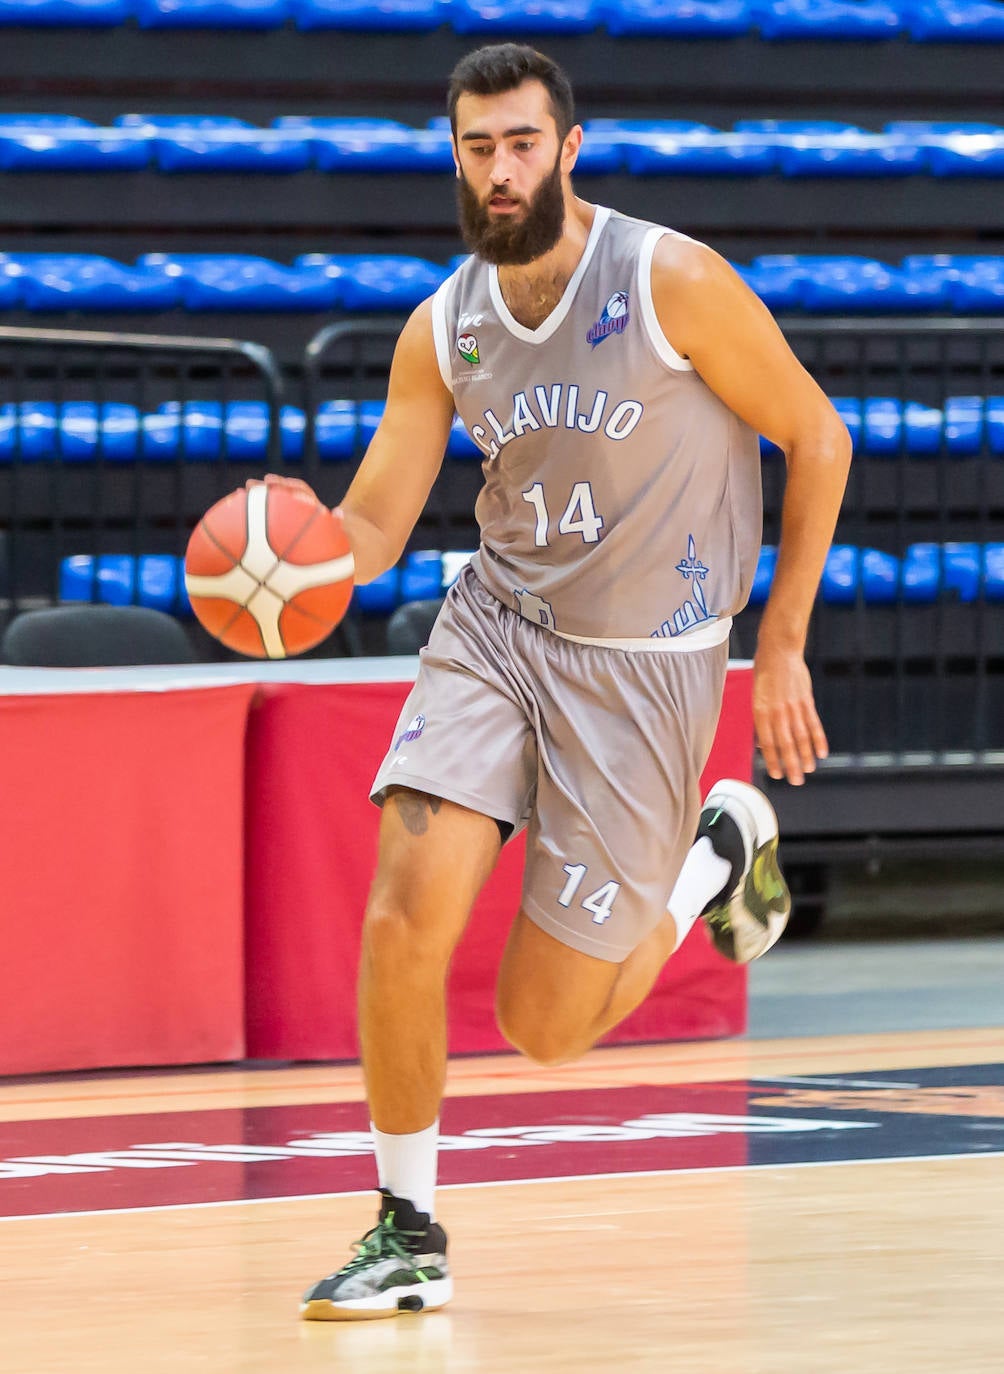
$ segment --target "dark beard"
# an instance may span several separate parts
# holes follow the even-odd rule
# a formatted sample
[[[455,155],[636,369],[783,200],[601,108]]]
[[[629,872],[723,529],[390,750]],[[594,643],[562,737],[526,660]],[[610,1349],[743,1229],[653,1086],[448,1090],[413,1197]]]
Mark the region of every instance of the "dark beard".
[[[565,212],[559,158],[552,171],[541,183],[528,203],[522,221],[516,221],[507,217],[493,218],[488,208],[481,205],[464,176],[458,179],[457,193],[460,228],[466,247],[479,258],[497,266],[523,266],[537,259],[554,247],[560,238],[564,227]]]

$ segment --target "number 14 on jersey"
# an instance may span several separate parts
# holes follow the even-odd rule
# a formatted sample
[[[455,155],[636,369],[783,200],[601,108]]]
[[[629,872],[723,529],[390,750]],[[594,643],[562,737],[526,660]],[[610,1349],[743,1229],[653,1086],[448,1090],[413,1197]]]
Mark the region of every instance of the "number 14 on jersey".
[[[557,523],[557,534],[580,534],[585,543],[598,542],[605,521],[596,513],[590,482],[581,481],[574,484],[564,510]],[[542,483],[536,482],[521,494],[524,501],[533,506],[536,514],[535,533],[535,546],[546,547],[549,542],[550,518]]]

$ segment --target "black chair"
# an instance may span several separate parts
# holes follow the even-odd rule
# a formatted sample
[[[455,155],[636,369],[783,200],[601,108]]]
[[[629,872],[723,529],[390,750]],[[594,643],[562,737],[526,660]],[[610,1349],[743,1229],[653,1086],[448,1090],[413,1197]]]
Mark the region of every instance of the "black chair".
[[[145,607],[78,604],[33,610],[20,613],[7,625],[0,640],[0,662],[14,666],[41,667],[83,667],[196,663],[197,656],[180,622],[164,612]]]
[[[434,623],[443,604],[444,597],[409,602],[397,607],[387,622],[386,635],[387,651],[389,655],[413,655],[426,645]]]

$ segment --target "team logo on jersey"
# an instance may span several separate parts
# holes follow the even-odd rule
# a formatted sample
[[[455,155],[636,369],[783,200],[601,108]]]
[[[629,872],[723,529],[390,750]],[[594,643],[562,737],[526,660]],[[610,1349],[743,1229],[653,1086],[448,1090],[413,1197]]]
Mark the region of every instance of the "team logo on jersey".
[[[479,349],[476,337],[473,333],[461,333],[457,339],[457,349],[463,359],[472,365],[478,365],[480,361]]]
[[[630,319],[628,306],[629,296],[627,291],[617,291],[609,298],[600,317],[590,328],[586,334],[587,341],[595,348],[598,344],[611,335],[623,333]]]
[[[717,614],[709,609],[702,585],[710,570],[697,555],[694,537],[689,535],[687,555],[674,567],[691,587],[691,594],[673,614],[672,619],[664,621],[658,629],[652,632],[652,637],[675,637],[683,634],[710,620],[717,619]]]
[[[403,743],[416,741],[422,734],[426,724],[426,717],[420,713],[412,718],[405,729],[395,742],[395,750],[399,749]]]

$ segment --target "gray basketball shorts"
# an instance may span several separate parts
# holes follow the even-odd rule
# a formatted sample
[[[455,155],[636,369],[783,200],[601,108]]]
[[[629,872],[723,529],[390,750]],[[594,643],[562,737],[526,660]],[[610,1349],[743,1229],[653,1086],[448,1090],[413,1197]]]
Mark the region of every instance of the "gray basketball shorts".
[[[701,800],[699,781],[717,727],[728,660],[728,644],[690,652],[638,652],[567,641],[500,604],[468,566],[449,592],[372,789],[372,799],[382,805],[388,787],[403,786],[441,797],[528,832],[522,903],[529,918],[557,939],[585,954],[621,963],[663,917],[673,885],[696,833]]]

